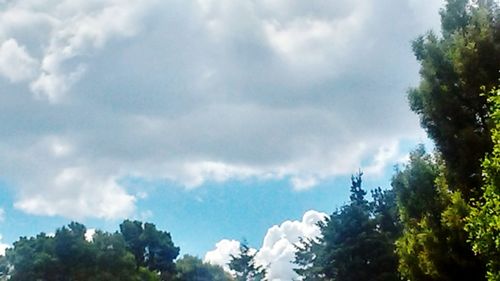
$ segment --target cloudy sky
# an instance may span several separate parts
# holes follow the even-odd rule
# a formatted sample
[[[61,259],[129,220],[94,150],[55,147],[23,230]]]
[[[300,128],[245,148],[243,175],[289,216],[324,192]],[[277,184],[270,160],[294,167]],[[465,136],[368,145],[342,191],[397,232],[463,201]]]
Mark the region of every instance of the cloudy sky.
[[[388,187],[393,165],[402,161],[415,144],[427,141],[415,115],[409,111],[405,98],[407,88],[418,83],[418,66],[411,53],[410,40],[431,29],[438,29],[441,0],[287,0],[167,0],[18,0],[0,0],[0,245],[9,245],[21,235],[49,232],[71,220],[81,221],[90,226],[114,231],[122,218],[133,218],[150,221],[169,231],[184,253],[193,253],[214,261],[224,259],[222,252],[230,252],[239,240],[246,238],[254,248],[262,248],[262,261],[290,257],[289,246],[299,235],[315,235],[314,222],[346,201],[350,174],[363,169],[368,187]]]

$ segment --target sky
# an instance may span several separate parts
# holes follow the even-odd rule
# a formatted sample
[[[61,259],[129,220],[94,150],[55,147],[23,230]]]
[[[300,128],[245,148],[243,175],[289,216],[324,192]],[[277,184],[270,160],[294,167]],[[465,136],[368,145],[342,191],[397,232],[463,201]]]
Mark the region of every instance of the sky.
[[[301,236],[317,236],[315,223],[347,201],[351,174],[362,169],[366,188],[389,187],[394,165],[404,162],[409,152],[419,143],[428,142],[416,116],[407,106],[406,91],[419,83],[418,65],[411,51],[411,40],[432,29],[439,30],[439,10],[444,2],[440,0],[310,0],[199,0],[195,1],[161,0],[0,0],[0,246],[0,251],[23,235],[33,235],[42,231],[49,233],[74,219],[88,226],[114,232],[124,217],[153,222],[161,229],[168,230],[183,253],[194,254],[214,263],[223,263],[244,238],[259,252],[258,259],[264,264],[271,264],[273,280],[288,280],[293,277],[287,262],[293,255],[292,244]]]

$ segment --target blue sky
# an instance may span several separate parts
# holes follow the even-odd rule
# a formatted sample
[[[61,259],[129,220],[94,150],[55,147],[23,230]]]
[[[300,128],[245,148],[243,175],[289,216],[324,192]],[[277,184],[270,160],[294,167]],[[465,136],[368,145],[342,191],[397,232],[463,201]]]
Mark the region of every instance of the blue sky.
[[[394,164],[403,162],[409,151],[419,142],[428,142],[414,115],[406,104],[406,89],[418,84],[418,66],[411,52],[410,41],[426,31],[439,28],[438,10],[444,3],[440,0],[364,0],[314,1],[254,0],[250,1],[210,0],[83,1],[22,0],[0,2],[0,243],[9,245],[21,235],[32,235],[41,231],[50,232],[72,220],[84,222],[88,227],[114,231],[123,218],[132,218],[155,222],[160,228],[170,231],[183,252],[202,256],[220,241],[246,238],[253,247],[269,246],[269,258],[291,248],[272,248],[277,237],[288,237],[292,228],[295,236],[315,233],[311,223],[321,213],[305,213],[309,210],[329,213],[347,200],[350,175],[361,169],[365,172],[366,188],[388,187]]]

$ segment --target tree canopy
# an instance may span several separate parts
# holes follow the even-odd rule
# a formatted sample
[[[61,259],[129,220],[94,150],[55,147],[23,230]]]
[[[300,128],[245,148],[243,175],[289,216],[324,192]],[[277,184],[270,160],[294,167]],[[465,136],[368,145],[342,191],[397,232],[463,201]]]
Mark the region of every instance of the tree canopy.
[[[73,222],[56,230],[55,236],[51,236],[41,233],[35,237],[22,237],[14,243],[12,248],[7,249],[5,257],[1,260],[0,276],[9,276],[9,280],[51,280],[61,281],[70,280],[128,280],[132,281],[147,280],[170,280],[170,276],[175,275],[175,266],[173,262],[178,254],[179,248],[175,247],[168,233],[157,230],[153,224],[146,223],[143,230],[145,234],[141,236],[144,254],[142,259],[137,259],[125,235],[119,232],[111,233],[96,231],[91,240],[86,240],[86,227],[79,223]],[[142,226],[141,222],[133,222]]]
[[[484,88],[488,91],[497,86],[500,76],[499,70],[500,60],[500,31],[498,19],[498,9],[494,1],[447,0],[445,8],[441,12],[442,35],[438,36],[432,32],[420,37],[413,42],[413,51],[421,66],[421,85],[409,91],[409,100],[411,109],[420,116],[421,123],[436,146],[446,164],[445,175],[452,189],[461,191],[466,200],[480,197],[481,175],[481,159],[492,149],[491,132],[492,124],[488,117],[487,97],[482,94]]]
[[[196,257],[188,255],[185,255],[181,259],[176,260],[176,273],[174,281],[230,281],[234,280],[229,273],[224,271],[222,267],[203,262],[202,260]]]

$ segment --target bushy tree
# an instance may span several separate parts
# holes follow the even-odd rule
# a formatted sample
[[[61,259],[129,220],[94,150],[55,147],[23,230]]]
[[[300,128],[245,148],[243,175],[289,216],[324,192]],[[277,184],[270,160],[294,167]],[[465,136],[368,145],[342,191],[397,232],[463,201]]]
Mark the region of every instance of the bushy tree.
[[[442,171],[443,167],[438,160],[426,153],[424,148],[421,146],[411,153],[409,163],[393,177],[392,185],[397,195],[397,203],[403,229],[402,236],[396,241],[399,258],[399,269],[404,278],[417,281],[422,280],[483,280],[484,274],[483,264],[479,258],[474,255],[466,241],[467,235],[464,230],[464,218],[468,211],[468,206],[461,196],[460,192],[450,192]]]
[[[488,119],[488,110],[485,96],[481,94],[483,86],[488,91],[496,85],[500,76],[500,31],[498,19],[499,14],[495,1],[481,0],[477,1],[459,0],[447,0],[445,8],[441,12],[442,36],[438,36],[431,32],[413,41],[413,50],[417,59],[421,65],[421,82],[418,88],[409,91],[410,108],[419,115],[422,125],[433,140],[446,165],[444,173],[451,189],[461,191],[465,200],[481,197],[481,160],[492,148],[490,133],[491,123]]]
[[[149,280],[142,278],[142,274],[136,270],[136,263],[133,254],[127,250],[125,241],[119,233],[109,233],[100,231],[96,231],[93,236],[91,245],[95,252],[94,258],[96,265],[92,280],[98,281],[117,280]]]
[[[447,0],[445,8],[441,12],[442,31],[440,36],[431,32],[414,40],[413,49],[417,59],[421,64],[421,82],[418,88],[409,91],[410,108],[419,115],[422,125],[436,145],[437,157],[441,162],[431,161],[416,151],[406,169],[395,176],[393,183],[398,194],[398,203],[403,223],[403,235],[398,241],[398,251],[400,258],[400,270],[405,277],[414,280],[483,280],[486,273],[483,258],[475,256],[467,239],[467,234],[464,230],[466,221],[472,203],[483,197],[481,160],[493,149],[491,133],[497,122],[489,117],[487,97],[483,93],[492,89],[497,85],[500,77],[500,39],[499,10],[495,0]]]
[[[180,249],[173,244],[170,233],[163,231],[157,230],[155,225],[150,223],[144,223],[136,221],[125,220],[120,226],[120,230],[128,248],[134,255],[137,262],[137,267],[143,266],[153,272],[158,271],[161,275],[163,280],[167,280],[175,274],[175,267],[174,260],[178,255]]]
[[[488,280],[493,281],[500,280],[500,90],[492,90],[488,99],[491,105],[491,118],[495,126],[492,130],[492,141],[494,145],[493,151],[483,160],[483,170],[484,184],[482,188],[483,193],[482,197],[473,206],[468,221],[467,227],[473,247],[474,251],[487,259],[488,273]]]

